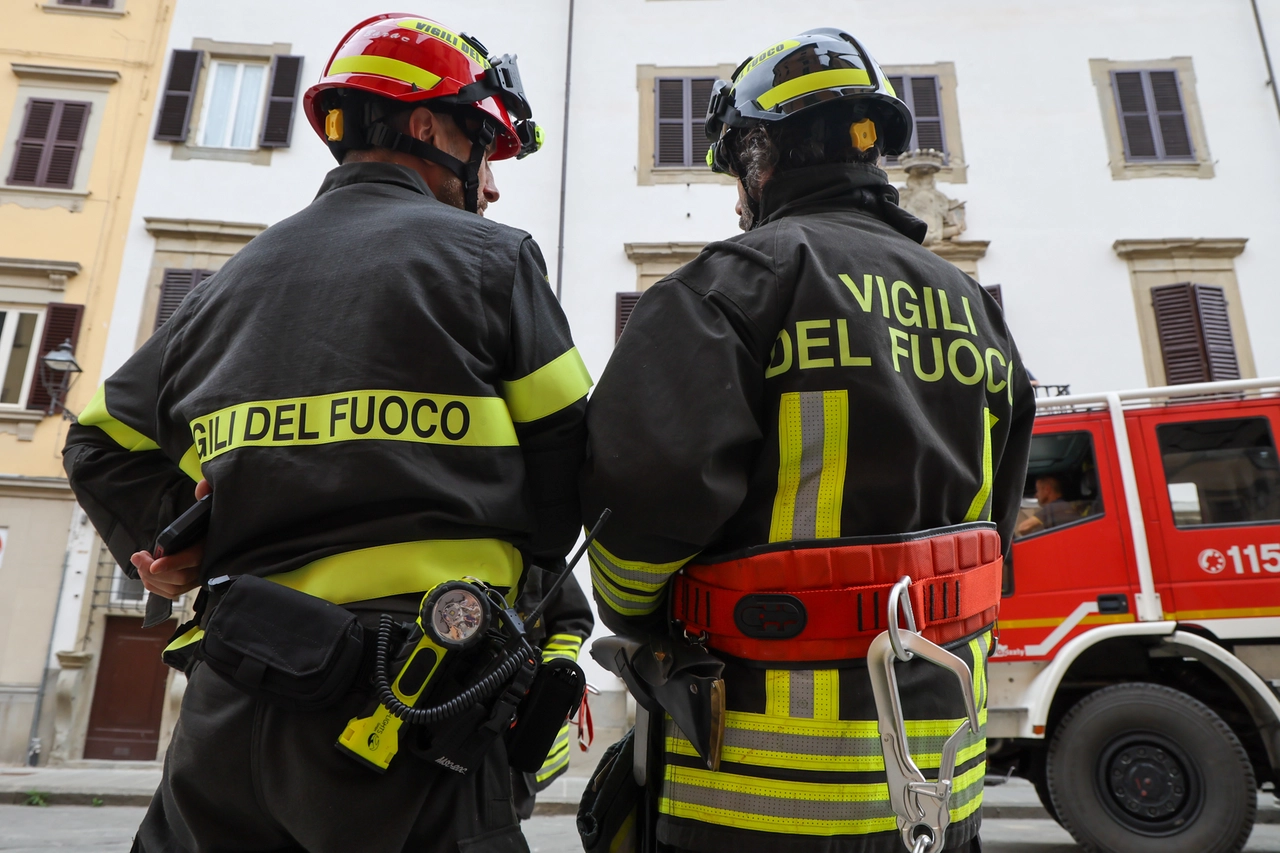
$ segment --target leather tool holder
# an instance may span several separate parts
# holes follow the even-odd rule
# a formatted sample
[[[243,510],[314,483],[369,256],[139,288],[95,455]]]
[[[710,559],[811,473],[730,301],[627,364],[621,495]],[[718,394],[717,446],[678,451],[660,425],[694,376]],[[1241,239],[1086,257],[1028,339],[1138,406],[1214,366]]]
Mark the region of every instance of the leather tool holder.
[[[334,705],[349,691],[360,670],[363,652],[363,632],[354,614],[324,600],[251,575],[241,575],[211,586],[211,608],[204,625],[205,635],[198,652],[199,659],[247,694],[280,705],[302,710],[316,710]]]
[[[580,706],[586,685],[584,673],[574,661],[562,658],[553,658],[542,663],[534,679],[532,687],[519,706],[516,725],[507,733],[507,753],[510,766],[523,772],[536,773],[546,760],[556,738],[572,712]]]
[[[668,714],[688,739],[708,768],[718,770],[725,722],[724,663],[699,646],[669,637],[657,637],[644,644],[615,637],[595,642],[590,653],[603,666],[623,679],[636,701],[652,714]]]

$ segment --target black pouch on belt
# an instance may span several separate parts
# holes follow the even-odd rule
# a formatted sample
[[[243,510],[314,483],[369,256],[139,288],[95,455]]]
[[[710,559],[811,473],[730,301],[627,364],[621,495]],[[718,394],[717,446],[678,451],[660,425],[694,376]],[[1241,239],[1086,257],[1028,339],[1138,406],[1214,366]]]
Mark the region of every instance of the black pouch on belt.
[[[517,722],[507,735],[508,764],[512,767],[523,772],[536,773],[546,760],[556,738],[571,713],[580,705],[585,687],[585,675],[576,662],[563,658],[552,658],[542,664],[527,695],[521,703],[517,712]]]
[[[644,822],[641,813],[645,791],[636,782],[633,773],[635,741],[634,727],[618,742],[609,747],[589,780],[580,803],[576,821],[583,848],[588,853],[622,850],[638,850],[639,826]]]
[[[363,631],[354,614],[324,600],[251,575],[242,575],[210,584],[212,607],[204,625],[205,635],[200,646],[199,658],[245,693],[287,707],[309,711],[331,706],[341,699],[354,683],[362,662]]]

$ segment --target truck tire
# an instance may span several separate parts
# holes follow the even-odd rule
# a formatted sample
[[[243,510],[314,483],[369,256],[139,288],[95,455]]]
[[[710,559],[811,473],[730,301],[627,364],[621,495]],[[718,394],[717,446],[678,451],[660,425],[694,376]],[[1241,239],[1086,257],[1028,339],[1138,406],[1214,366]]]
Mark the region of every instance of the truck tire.
[[[1159,684],[1137,683],[1111,686],[1090,694],[1072,708],[1057,727],[1047,754],[1046,775],[1049,791],[1061,824],[1089,853],[1237,853],[1245,846],[1255,821],[1257,794],[1252,766],[1238,738],[1215,712],[1191,696]]]

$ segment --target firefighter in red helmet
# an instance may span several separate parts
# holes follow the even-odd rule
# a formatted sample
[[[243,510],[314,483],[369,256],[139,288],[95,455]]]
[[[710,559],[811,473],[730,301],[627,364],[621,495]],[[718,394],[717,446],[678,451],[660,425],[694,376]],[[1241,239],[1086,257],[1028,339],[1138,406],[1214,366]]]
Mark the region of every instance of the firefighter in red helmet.
[[[310,121],[339,162],[308,207],[260,235],[189,295],[177,311],[104,385],[70,431],[63,459],[77,497],[120,565],[158,597],[194,594],[196,619],[177,629],[164,657],[189,679],[158,790],[134,842],[134,851],[527,851],[512,804],[505,738],[520,745],[519,702],[543,670],[517,626],[513,604],[529,571],[560,568],[579,531],[576,471],[584,454],[586,394],[591,383],[547,280],[542,255],[530,235],[477,216],[498,197],[487,163],[537,151],[540,141],[513,57],[492,57],[477,40],[426,18],[394,13],[365,20],[345,35],[304,101]],[[195,485],[209,497],[207,534],[196,545],[160,555],[156,537],[193,506]],[[542,755],[525,740],[523,761],[536,770]],[[540,730],[558,731],[563,714]]]

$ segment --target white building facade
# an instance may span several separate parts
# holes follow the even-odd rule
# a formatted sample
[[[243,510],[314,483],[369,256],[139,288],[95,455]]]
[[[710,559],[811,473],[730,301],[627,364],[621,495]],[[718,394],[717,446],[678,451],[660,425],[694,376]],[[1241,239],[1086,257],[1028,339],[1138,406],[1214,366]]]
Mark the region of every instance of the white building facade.
[[[597,378],[606,367],[629,297],[696,254],[701,244],[736,234],[735,187],[702,164],[701,118],[710,79],[726,76],[747,56],[808,27],[837,26],[859,37],[909,98],[918,115],[917,144],[943,153],[936,189],[963,207],[964,230],[934,248],[999,293],[1024,361],[1040,380],[1080,392],[1163,384],[1182,363],[1171,359],[1172,333],[1153,307],[1152,287],[1204,284],[1219,301],[1217,314],[1193,314],[1207,369],[1221,370],[1227,346],[1241,376],[1280,375],[1280,106],[1273,97],[1258,22],[1280,54],[1280,0],[1234,0],[1084,0],[1068,5],[1029,0],[874,2],[821,0],[792,5],[753,0],[540,0],[497,8],[450,0],[414,9],[480,38],[494,53],[518,53],[523,80],[548,143],[535,157],[495,165],[501,200],[489,210],[492,218],[529,231],[540,243],[586,364]],[[180,0],[171,29],[169,78],[160,80],[162,106],[144,161],[108,343],[104,376],[124,362],[191,286],[263,229],[307,205],[333,161],[300,112],[301,92],[318,78],[333,47],[350,25],[385,8],[371,1]],[[116,578],[111,596],[63,596],[54,651],[75,649],[101,657],[106,623],[138,615]],[[87,756],[99,661],[67,681],[63,758]],[[588,678],[608,689],[605,740],[622,725],[618,684],[592,664]],[[109,558],[89,548],[91,566],[67,566],[90,578],[112,574]],[[170,683],[162,695],[162,749],[181,687]]]

